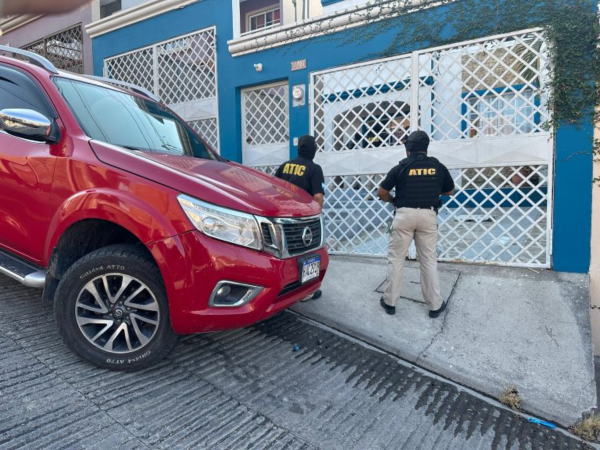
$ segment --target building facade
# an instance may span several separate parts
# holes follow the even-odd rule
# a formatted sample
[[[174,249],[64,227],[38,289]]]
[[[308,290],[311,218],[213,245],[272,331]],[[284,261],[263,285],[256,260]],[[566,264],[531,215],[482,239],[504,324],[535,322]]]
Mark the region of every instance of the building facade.
[[[192,125],[223,156],[270,173],[280,163],[296,155],[297,138],[307,132],[315,135],[320,149],[316,160],[325,168],[327,240],[331,253],[384,256],[387,248],[386,230],[392,211],[376,199],[376,189],[386,172],[405,155],[399,140],[412,129],[424,129],[432,138],[431,153],[450,167],[459,192],[440,211],[440,259],[586,273],[590,266],[592,149],[592,126],[565,125],[549,131],[546,104],[551,68],[547,59],[545,34],[535,24],[505,33],[497,23],[476,31],[467,39],[452,41],[452,23],[435,31],[444,45],[426,42],[402,43],[396,37],[410,32],[414,14],[425,20],[453,15],[454,4],[424,3],[418,11],[394,14],[390,1],[368,6],[362,1],[267,0],[153,0],[132,3],[100,2],[106,16],[85,27],[92,40],[94,73],[135,83],[150,89]],[[373,18],[386,16],[385,27]]]
[[[53,62],[56,67],[77,73],[93,73],[93,64],[91,39],[88,34],[84,31],[84,27],[93,21],[92,12],[92,4],[87,5],[68,14],[53,16],[18,16],[8,17],[0,20],[0,28],[2,32],[0,39],[0,44],[24,49],[41,54]]]

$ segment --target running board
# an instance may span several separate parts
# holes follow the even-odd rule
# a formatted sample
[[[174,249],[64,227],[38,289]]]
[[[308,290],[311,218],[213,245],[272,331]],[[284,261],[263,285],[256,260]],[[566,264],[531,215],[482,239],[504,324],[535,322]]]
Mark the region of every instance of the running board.
[[[37,266],[36,266],[21,259],[8,254],[7,252],[0,251],[0,274],[4,274],[13,279],[28,287],[43,289],[45,285],[46,277],[46,271]]]

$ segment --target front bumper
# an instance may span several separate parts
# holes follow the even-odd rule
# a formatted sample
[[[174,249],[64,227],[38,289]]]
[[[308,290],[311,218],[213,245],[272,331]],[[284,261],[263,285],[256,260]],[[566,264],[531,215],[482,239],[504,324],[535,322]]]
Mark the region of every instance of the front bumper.
[[[197,231],[191,231],[151,244],[149,247],[162,273],[169,301],[170,318],[173,329],[177,334],[189,334],[239,328],[264,320],[282,310],[287,308],[318,290],[328,267],[329,258],[325,249],[321,248],[309,253],[321,255],[321,270],[319,278],[304,285],[299,284],[298,257],[286,259],[279,259],[267,253],[260,252],[212,239]],[[219,308],[209,306],[209,300],[216,285],[222,280],[226,280],[263,287],[262,291],[250,302],[237,308]]]

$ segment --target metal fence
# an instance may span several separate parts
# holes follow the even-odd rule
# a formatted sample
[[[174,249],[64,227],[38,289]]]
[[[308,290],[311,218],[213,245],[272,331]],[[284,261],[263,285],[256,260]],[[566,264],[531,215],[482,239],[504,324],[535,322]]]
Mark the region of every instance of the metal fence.
[[[462,186],[455,195],[447,199],[438,214],[439,239],[438,254],[440,260],[449,262],[458,261],[498,264],[529,267],[549,267],[548,204],[549,200],[548,165],[532,166],[508,166],[454,170],[453,177],[456,184]],[[389,226],[393,218],[393,208],[377,199],[377,191],[386,174],[331,176],[326,177],[324,216],[326,240],[330,253],[372,256],[384,256],[387,252]],[[278,166],[261,166],[259,170],[274,176]]]
[[[104,76],[132,83],[144,87],[153,92],[194,127],[214,149],[219,150],[219,133],[216,43],[216,29],[213,27],[113,57],[104,60]]]
[[[22,48],[40,55],[51,61],[57,68],[75,73],[84,74],[83,34],[81,25],[76,26],[46,37],[40,40],[27,45]]]
[[[391,210],[376,199],[376,191],[386,172],[406,155],[400,141],[410,130],[423,129],[432,137],[430,152],[450,168],[458,191],[439,213],[440,260],[477,262],[530,267],[551,267],[551,233],[553,141],[547,128],[548,114],[546,106],[549,71],[544,38],[540,30],[534,29],[446,46],[324,71],[311,74],[311,126],[320,150],[317,161],[323,166],[327,181],[325,210],[327,239],[331,252],[342,254],[385,255],[387,250],[387,228],[391,218]]]

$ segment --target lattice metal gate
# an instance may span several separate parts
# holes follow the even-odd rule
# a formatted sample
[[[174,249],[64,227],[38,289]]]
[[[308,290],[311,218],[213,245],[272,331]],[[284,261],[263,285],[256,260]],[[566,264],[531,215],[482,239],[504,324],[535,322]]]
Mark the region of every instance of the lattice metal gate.
[[[50,60],[57,68],[75,73],[84,74],[83,34],[81,25],[76,26],[60,32],[46,37],[40,40],[22,47],[24,49],[38,54]]]
[[[105,59],[104,64],[104,76],[132,83],[143,87],[153,92],[199,132],[214,149],[219,150],[218,92],[217,83],[216,28],[212,27],[150,46]]]
[[[373,255],[385,255],[387,250],[387,226],[391,218],[391,208],[376,200],[376,191],[387,171],[406,155],[399,141],[409,130],[424,129],[432,138],[430,153],[448,166],[455,180],[458,191],[439,213],[440,260],[479,262],[516,266],[551,267],[553,141],[547,128],[548,114],[545,106],[549,73],[545,42],[540,30],[535,29],[447,46],[311,74],[311,126],[320,150],[317,160],[323,167],[327,178],[325,211],[327,239],[331,253]]]
[[[289,159],[289,88],[287,83],[279,83],[246,89],[242,91],[242,129],[243,163],[252,166],[265,166],[281,164]]]

